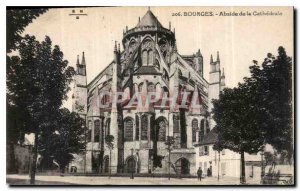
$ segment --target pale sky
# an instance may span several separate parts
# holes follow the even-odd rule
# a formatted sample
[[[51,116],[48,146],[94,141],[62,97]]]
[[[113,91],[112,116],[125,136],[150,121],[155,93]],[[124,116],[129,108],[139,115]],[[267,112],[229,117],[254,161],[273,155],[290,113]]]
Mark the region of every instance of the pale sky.
[[[200,49],[204,59],[204,77],[209,81],[209,67],[210,53],[216,60],[216,54],[218,50],[220,54],[221,67],[225,69],[226,82],[226,86],[233,87],[245,77],[249,75],[249,67],[252,63],[252,59],[261,62],[269,52],[277,55],[277,48],[282,45],[289,55],[293,56],[293,11],[292,7],[182,7],[151,7],[151,10],[165,28],[169,28],[169,21],[171,21],[172,31],[175,27],[178,52],[183,55],[193,54]],[[24,34],[28,34],[35,35],[38,40],[43,40],[45,35],[50,36],[54,45],[59,45],[64,54],[64,58],[68,60],[70,65],[75,67],[78,53],[81,59],[82,52],[85,52],[87,67],[87,81],[89,82],[109,64],[113,58],[113,53],[114,41],[122,42],[123,30],[126,26],[130,29],[136,26],[139,17],[143,17],[149,7],[100,7],[98,8],[76,8],[52,9],[42,15],[26,28]],[[221,11],[231,12],[234,11],[239,13],[240,11],[249,12],[271,11],[275,12],[280,11],[283,16],[243,16],[237,17],[229,16],[172,16],[172,13],[181,12],[182,15],[186,11],[211,11],[218,15]],[[81,10],[88,16],[80,16],[80,19],[76,19],[75,16],[69,16],[75,9],[77,14]],[[71,110],[71,92],[69,92],[69,100],[63,105]]]

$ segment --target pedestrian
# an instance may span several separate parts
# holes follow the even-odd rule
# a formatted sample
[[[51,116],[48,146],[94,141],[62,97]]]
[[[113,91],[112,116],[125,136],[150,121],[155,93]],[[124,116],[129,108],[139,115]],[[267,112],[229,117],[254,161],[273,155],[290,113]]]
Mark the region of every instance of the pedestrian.
[[[197,172],[199,182],[200,180],[201,182],[202,174],[202,170],[200,166]]]

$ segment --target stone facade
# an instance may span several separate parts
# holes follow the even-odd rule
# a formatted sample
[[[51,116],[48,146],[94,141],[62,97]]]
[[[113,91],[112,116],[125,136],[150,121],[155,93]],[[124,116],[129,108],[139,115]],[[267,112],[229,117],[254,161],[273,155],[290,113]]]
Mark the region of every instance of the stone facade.
[[[89,83],[86,82],[86,61],[83,53],[81,64],[77,58],[77,72],[73,92],[73,109],[86,119],[86,129],[87,151],[85,156],[78,156],[84,159],[76,159],[79,163],[74,162],[69,166],[77,166],[78,172],[108,173],[109,169],[113,173],[159,173],[164,174],[168,173],[187,174],[195,175],[197,170],[195,145],[213,127],[209,112],[212,106],[210,100],[218,97],[219,93],[225,86],[225,80],[224,71],[221,76],[219,53],[215,62],[211,59],[210,84],[203,78],[203,57],[200,50],[191,55],[180,55],[177,50],[175,34],[175,29],[171,31],[171,23],[168,29],[163,27],[150,10],[148,11],[133,29],[126,28],[123,32],[122,51],[120,45],[115,44],[113,61]],[[182,108],[174,107],[170,104],[160,104],[175,96],[178,96],[177,102],[181,105],[183,92],[189,92],[189,105],[193,100],[200,104],[200,108]],[[119,91],[130,95],[123,103],[114,104],[112,99]],[[153,103],[143,98],[151,92],[156,92],[161,96],[164,92],[168,97],[161,97]],[[129,99],[136,94],[140,95],[145,105],[135,104],[129,104]],[[106,135],[114,135],[113,150],[109,150],[105,141]],[[168,137],[173,137],[174,141],[169,152],[168,147],[165,143]],[[98,107],[100,103],[108,106],[104,108]],[[105,92],[111,92],[109,97]]]

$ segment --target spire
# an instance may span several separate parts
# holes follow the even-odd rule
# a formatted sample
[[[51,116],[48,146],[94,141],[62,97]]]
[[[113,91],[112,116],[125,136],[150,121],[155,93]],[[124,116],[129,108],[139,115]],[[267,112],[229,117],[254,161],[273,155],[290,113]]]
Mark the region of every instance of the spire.
[[[222,73],[221,77],[225,77],[224,68],[222,68]]]
[[[217,51],[217,61],[219,62],[220,61],[219,56],[219,51]]]
[[[175,40],[174,43],[174,52],[177,52],[177,45]]]
[[[82,65],[86,65],[85,56],[83,51],[82,56],[81,66]]]
[[[140,23],[140,18],[139,16],[138,23]]]
[[[77,65],[81,64],[79,62],[79,55],[77,55],[77,61],[76,65]]]
[[[118,51],[120,54],[120,43],[118,43]]]
[[[117,41],[115,41],[114,52],[117,52]]]
[[[169,30],[171,30],[171,21],[169,21]]]
[[[211,53],[210,63],[213,63],[213,57]]]
[[[200,49],[197,50],[199,51],[195,54],[200,57],[202,56]]]

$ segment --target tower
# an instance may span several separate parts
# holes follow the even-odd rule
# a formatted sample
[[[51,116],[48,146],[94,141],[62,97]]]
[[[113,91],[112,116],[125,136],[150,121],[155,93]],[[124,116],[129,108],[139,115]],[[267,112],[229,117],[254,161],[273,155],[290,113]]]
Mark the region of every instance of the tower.
[[[221,77],[220,64],[219,52],[217,52],[217,58],[215,62],[213,61],[213,57],[211,54],[210,64],[209,81],[209,112],[211,112],[212,107],[212,103],[210,102],[214,99],[218,99],[219,98],[219,94],[221,89],[220,88],[220,81]]]
[[[203,76],[203,57],[200,51],[200,50],[199,48],[194,58],[194,62],[196,71],[201,75],[199,76]]]
[[[86,68],[86,64],[84,52],[82,54],[82,60],[80,64],[79,59],[79,54],[77,57],[76,69],[76,73],[74,77],[74,81],[73,94],[72,99],[73,97],[72,110],[72,111],[77,112],[80,116],[84,118],[86,114],[87,110],[87,87]]]

